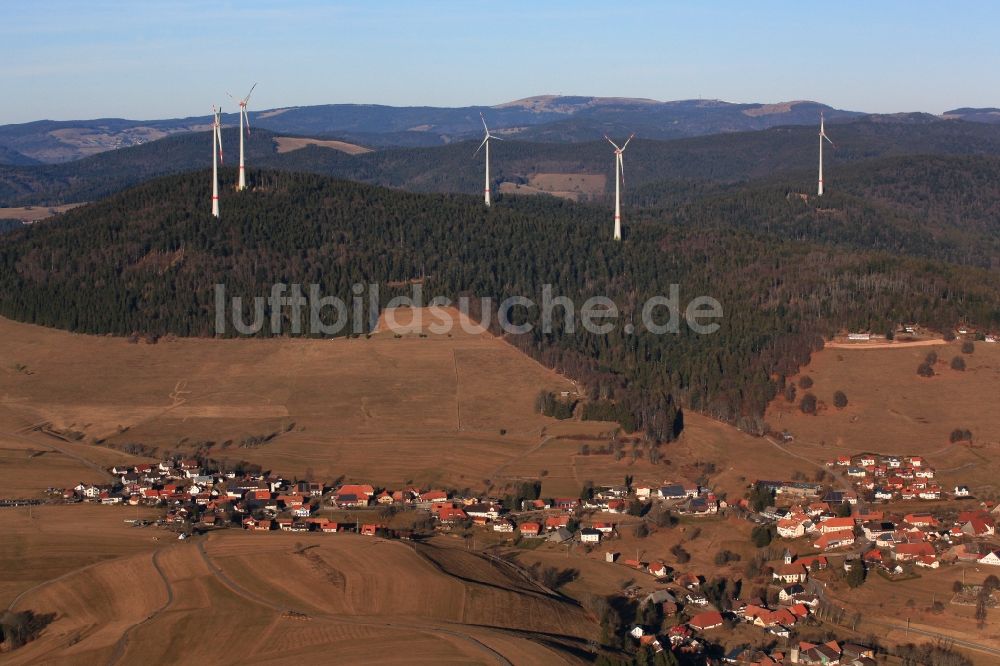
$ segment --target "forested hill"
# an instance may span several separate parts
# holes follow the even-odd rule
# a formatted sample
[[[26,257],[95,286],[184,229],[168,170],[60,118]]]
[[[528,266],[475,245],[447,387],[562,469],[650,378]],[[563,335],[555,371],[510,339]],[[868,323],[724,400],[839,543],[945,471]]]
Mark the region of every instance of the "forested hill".
[[[626,153],[626,193],[655,182],[741,182],[815,167],[818,136],[814,127],[776,127],[768,130],[716,135],[670,141],[651,141],[638,136]],[[211,141],[207,132],[175,136],[58,165],[28,166],[0,166],[0,205],[46,205],[95,200],[152,177],[210,167]],[[256,129],[247,140],[248,164],[252,167],[314,173],[420,192],[476,193],[482,190],[482,157],[473,157],[478,141],[460,142],[433,148],[393,149],[353,156],[327,148],[312,146],[281,154],[276,152],[273,133]],[[829,175],[835,179],[838,167],[879,157],[906,155],[1000,155],[1000,125],[935,120],[922,118],[869,118],[829,125],[828,132],[838,146],[826,152]],[[534,143],[510,140],[492,146],[492,174],[495,182],[523,182],[536,173],[606,174],[608,189],[613,192],[612,153],[607,143],[597,137],[589,143]],[[239,158],[237,129],[224,131],[225,161],[231,166]]]
[[[567,334],[560,316],[550,336],[535,332],[511,340],[529,354],[581,381],[594,397],[609,396],[618,402],[606,406],[620,419],[668,440],[678,427],[678,405],[692,407],[759,433],[765,405],[827,336],[844,327],[883,331],[896,321],[915,321],[944,328],[960,321],[1000,327],[1000,297],[996,280],[983,271],[929,260],[813,244],[736,226],[671,224],[652,214],[631,224],[625,242],[613,243],[606,210],[545,198],[506,198],[487,211],[473,196],[408,193],[305,174],[250,172],[257,189],[244,193],[223,191],[221,221],[208,216],[209,178],[205,171],[156,180],[61,216],[58,223],[41,223],[5,234],[0,242],[0,314],[15,319],[87,333],[213,335],[215,283],[226,284],[229,295],[266,296],[273,282],[319,283],[322,294],[349,299],[353,282],[378,282],[383,302],[394,293],[387,283],[426,276],[426,295],[526,296],[539,300],[543,283],[580,304],[586,296],[609,295],[624,312],[611,335]],[[668,294],[672,283],[680,284],[680,307],[698,295],[719,299],[725,311],[718,333],[698,336],[682,325],[678,334],[623,333],[630,313],[638,324],[640,307],[651,295]],[[522,315],[537,323],[537,309]]]
[[[924,155],[867,160],[828,171],[826,195],[816,197],[816,171],[812,169],[743,185],[682,189],[673,181],[649,184],[634,191],[632,200],[657,211],[659,216],[684,224],[734,226],[791,239],[837,245],[865,250],[881,250],[995,269],[1000,268],[1000,157],[976,156],[957,157]]]

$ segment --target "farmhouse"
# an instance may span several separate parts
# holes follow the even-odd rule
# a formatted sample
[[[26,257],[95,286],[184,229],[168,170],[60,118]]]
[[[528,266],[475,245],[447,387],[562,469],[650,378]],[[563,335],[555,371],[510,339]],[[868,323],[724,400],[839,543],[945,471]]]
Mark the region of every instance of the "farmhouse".
[[[855,541],[855,536],[852,529],[846,529],[825,533],[814,543],[814,547],[820,550],[829,550],[852,545]]]
[[[683,499],[687,497],[686,493],[683,486],[679,484],[670,484],[660,488],[659,493],[661,498],[667,500],[672,500]]]
[[[514,532],[514,526],[512,522],[508,520],[502,518],[493,522],[493,529],[495,532],[510,533]]]
[[[992,550],[981,557],[978,561],[979,564],[994,566],[1000,566],[1000,549],[996,550]]]
[[[800,513],[796,513],[777,522],[777,534],[783,538],[792,539],[801,537],[815,529],[813,524],[810,518],[804,514]]]
[[[669,573],[669,569],[664,563],[660,562],[654,562],[649,565],[648,570],[650,574],[658,578],[666,577]]]
[[[561,527],[568,527],[570,516],[562,513],[561,515],[552,516],[548,516],[545,518],[544,525],[545,529],[550,531],[555,530]]]
[[[991,536],[995,535],[995,526],[992,520],[986,519],[980,519],[974,518],[961,525],[961,531],[963,535],[979,538]]]
[[[688,624],[693,630],[704,631],[717,628],[723,626],[723,619],[721,614],[717,611],[707,611],[694,616],[689,620]]]
[[[919,543],[903,543],[896,546],[893,551],[893,556],[896,561],[906,562],[907,561],[914,561],[922,557],[933,557],[936,553],[932,544],[925,542]]]
[[[460,508],[449,506],[443,506],[437,511],[436,515],[439,521],[445,524],[458,522],[468,518],[466,511]]]
[[[833,532],[837,532],[845,530],[853,530],[854,524],[855,524],[853,518],[846,517],[848,518],[829,518],[820,522],[818,526],[819,532],[824,535]]]
[[[536,522],[524,522],[519,527],[519,531],[522,536],[527,537],[535,537],[539,536],[542,527]]]

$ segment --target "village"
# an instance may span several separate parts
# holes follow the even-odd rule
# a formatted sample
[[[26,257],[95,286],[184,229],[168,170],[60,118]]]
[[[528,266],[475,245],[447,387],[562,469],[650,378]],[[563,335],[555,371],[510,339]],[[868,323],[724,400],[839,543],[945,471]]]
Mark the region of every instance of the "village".
[[[842,456],[826,465],[843,468],[854,483],[855,490],[821,492],[823,487],[819,484],[758,482],[756,487],[764,494],[770,493],[775,502],[761,509],[759,515],[773,522],[778,537],[819,552],[848,552],[864,568],[876,567],[889,575],[904,576],[911,567],[935,568],[957,562],[973,562],[990,566],[1000,566],[1000,551],[990,540],[995,536],[996,520],[1000,513],[1000,506],[991,501],[976,502],[967,486],[957,485],[946,493],[934,480],[936,471],[919,456],[886,456],[870,453]],[[926,500],[933,508],[911,511],[890,511],[887,505],[898,502],[910,505],[915,501]],[[963,500],[961,507],[948,501]],[[803,582],[809,573],[802,570]]]
[[[690,657],[721,649],[720,640],[737,625],[758,630],[760,639],[725,650],[725,663],[767,665],[784,663],[874,665],[874,648],[846,641],[801,641],[801,632],[821,628],[826,620],[847,614],[825,597],[825,583],[815,577],[832,568],[860,584],[875,569],[887,576],[907,576],[913,567],[932,567],[961,560],[1000,566],[1000,551],[988,545],[1000,507],[985,504],[975,509],[894,514],[867,506],[903,498],[902,489],[927,490],[935,475],[921,458],[862,454],[829,462],[857,481],[855,490],[836,491],[821,483],[756,481],[745,497],[733,502],[695,483],[671,482],[589,488],[578,497],[541,498],[536,491],[500,498],[439,489],[378,488],[368,484],[294,481],[259,471],[217,470],[209,461],[182,459],[108,469],[117,481],[105,485],[82,484],[66,489],[49,489],[50,501],[161,508],[165,514],[156,524],[173,531],[181,539],[225,528],[261,533],[306,532],[331,534],[349,532],[372,537],[417,539],[436,534],[481,534],[480,542],[529,544],[535,540],[590,552],[601,547],[604,562],[645,576],[621,593],[638,610],[628,624],[619,628],[622,639],[654,654],[665,650]],[[718,579],[668,564],[669,557],[643,559],[624,557],[615,547],[621,519],[642,520],[638,507],[655,505],[662,514],[693,519],[736,515],[756,525],[755,529],[788,544],[780,558],[763,564],[766,587],[722,587]],[[895,488],[897,493],[888,499],[874,495],[880,488]],[[967,489],[955,487],[952,497],[969,500]],[[137,527],[151,522],[135,519]]]

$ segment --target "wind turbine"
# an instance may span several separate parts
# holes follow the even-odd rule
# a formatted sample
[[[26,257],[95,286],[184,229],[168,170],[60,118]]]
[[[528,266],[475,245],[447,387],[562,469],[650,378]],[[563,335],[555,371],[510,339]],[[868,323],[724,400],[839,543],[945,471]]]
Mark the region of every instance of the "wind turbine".
[[[221,135],[221,108],[216,108],[213,104],[213,126],[212,130],[213,142],[213,171],[212,194],[212,215],[218,219],[220,215],[219,208],[218,167],[223,158]]]
[[[819,163],[818,186],[818,196],[822,196],[824,192],[823,163],[823,143],[824,139],[835,147],[835,145],[829,137],[825,134],[823,113],[821,111],[821,119],[819,137]]]
[[[628,144],[634,136],[634,132],[628,138],[624,144],[620,147],[616,144],[606,135],[604,138],[615,148],[615,204],[614,227],[614,241],[621,241],[621,207],[620,203],[621,187],[624,181],[623,164],[623,154]]]
[[[490,139],[503,140],[502,138],[492,135],[489,131],[482,113],[481,114],[481,119],[484,127],[485,135],[484,139],[477,150],[474,154],[474,158],[485,145],[485,176],[484,199],[485,204],[488,208],[491,204],[490,193],[489,148],[489,143]]]
[[[250,91],[244,98],[237,100],[229,93],[226,94],[232,99],[239,104],[240,128],[239,165],[239,177],[237,190],[242,191],[246,189],[244,155],[244,120],[246,128],[246,135],[249,137],[250,130],[249,125],[249,121],[246,109],[248,101],[257,84],[258,83],[254,83]]]

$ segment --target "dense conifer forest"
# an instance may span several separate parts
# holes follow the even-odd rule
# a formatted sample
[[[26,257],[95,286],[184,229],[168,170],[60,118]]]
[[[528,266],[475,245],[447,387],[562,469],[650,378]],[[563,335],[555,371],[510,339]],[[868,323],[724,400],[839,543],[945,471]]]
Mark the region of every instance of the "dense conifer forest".
[[[962,321],[1000,328],[1000,289],[994,270],[940,261],[935,252],[912,252],[908,243],[880,243],[858,235],[861,228],[879,234],[879,198],[895,186],[867,178],[873,197],[856,205],[876,207],[871,219],[821,213],[814,203],[771,187],[692,200],[683,211],[652,209],[633,213],[623,243],[611,242],[608,210],[544,197],[502,198],[488,211],[475,196],[409,193],[313,175],[251,170],[252,192],[223,192],[221,221],[207,214],[210,178],[206,172],[161,178],[46,222],[5,234],[0,242],[0,314],[14,319],[86,333],[214,336],[214,284],[225,284],[229,295],[266,297],[273,282],[320,284],[322,293],[350,300],[354,283],[379,283],[381,304],[402,291],[399,283],[423,278],[425,296],[495,298],[521,294],[540,302],[542,284],[580,304],[588,297],[607,294],[622,311],[611,334],[566,333],[563,317],[555,316],[553,331],[511,336],[511,342],[541,362],[579,380],[602,411],[614,413],[658,439],[669,440],[681,425],[680,408],[698,410],[759,433],[766,404],[829,335],[845,328],[883,332],[902,320],[944,329]],[[649,296],[670,294],[670,284],[679,284],[681,310],[694,296],[712,295],[725,309],[717,333],[699,336],[682,324],[677,334],[625,333]],[[966,228],[957,217],[953,226],[971,239],[986,237],[992,208],[986,200],[974,207],[983,219]],[[515,311],[515,320],[539,324],[538,308]],[[805,232],[798,227],[812,216],[824,222]],[[847,205],[838,195],[823,199],[823,207]],[[236,172],[225,169],[223,182],[231,182]],[[259,335],[272,334],[268,321]]]

